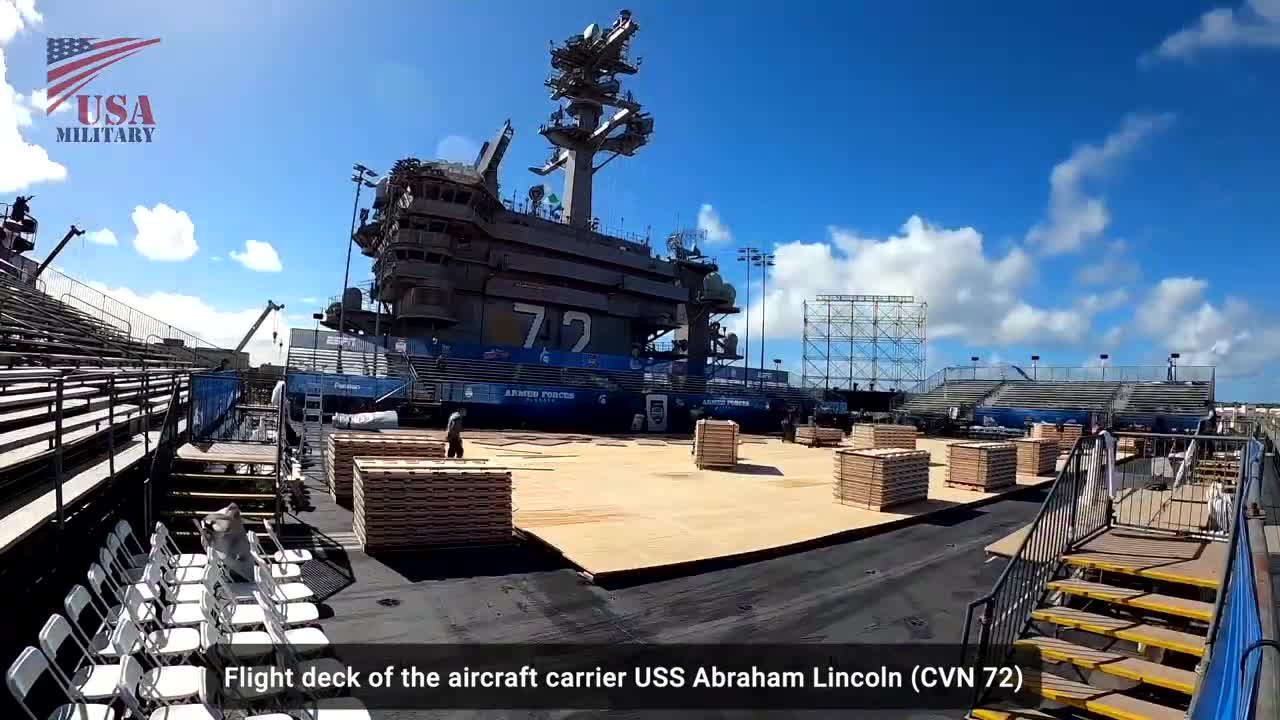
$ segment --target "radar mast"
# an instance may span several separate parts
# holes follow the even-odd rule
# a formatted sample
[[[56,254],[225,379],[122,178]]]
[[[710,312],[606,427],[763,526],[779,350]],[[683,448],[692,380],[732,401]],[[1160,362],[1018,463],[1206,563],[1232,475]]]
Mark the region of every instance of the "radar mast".
[[[629,40],[639,28],[627,10],[622,10],[613,25],[606,30],[592,23],[581,35],[573,36],[559,46],[553,43],[550,50],[553,73],[546,82],[553,100],[566,102],[539,131],[557,148],[551,159],[540,168],[529,168],[537,175],[546,175],[562,167],[566,174],[562,201],[566,222],[588,228],[592,221],[592,185],[594,173],[604,165],[592,166],[597,152],[612,152],[606,163],[618,155],[630,156],[648,141],[653,129],[653,120],[629,92],[622,91],[618,75],[635,75],[640,63],[628,61]],[[601,122],[606,107],[617,109],[609,118]]]

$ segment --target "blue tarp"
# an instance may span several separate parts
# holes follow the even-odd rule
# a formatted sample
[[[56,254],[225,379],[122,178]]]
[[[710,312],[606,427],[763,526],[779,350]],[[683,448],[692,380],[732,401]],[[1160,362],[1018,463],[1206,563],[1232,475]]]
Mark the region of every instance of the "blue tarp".
[[[191,382],[191,397],[192,417],[190,434],[193,441],[206,440],[216,436],[229,417],[238,399],[240,387],[239,373],[229,372],[211,373],[193,374]]]
[[[1086,428],[1090,427],[1091,413],[1087,411],[1050,410],[1035,410],[1015,408],[997,408],[983,407],[975,410],[975,420],[977,424],[1016,428],[1024,427],[1028,419],[1034,422],[1055,423],[1059,422],[1080,424]]]
[[[1205,670],[1199,698],[1191,720],[1246,720],[1250,718],[1257,689],[1256,683],[1263,650],[1255,649],[1246,660],[1242,673],[1241,663],[1245,650],[1262,636],[1249,538],[1245,527],[1240,525],[1235,537],[1235,546],[1231,549],[1232,573],[1229,577],[1209,662]],[[1255,440],[1250,442],[1245,454],[1246,468],[1254,469],[1261,454],[1261,443]],[[1237,523],[1242,522],[1243,508],[1236,507]],[[1251,482],[1257,482],[1261,479],[1254,476]]]

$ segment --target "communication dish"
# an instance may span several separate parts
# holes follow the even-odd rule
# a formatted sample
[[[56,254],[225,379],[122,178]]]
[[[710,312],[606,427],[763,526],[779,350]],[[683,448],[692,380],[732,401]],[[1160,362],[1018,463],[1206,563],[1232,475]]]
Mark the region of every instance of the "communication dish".
[[[592,22],[583,32],[583,38],[586,40],[595,40],[600,34],[600,29],[598,25]]]
[[[536,205],[541,203],[544,196],[545,190],[544,185],[533,185],[528,190],[528,196],[531,202]]]

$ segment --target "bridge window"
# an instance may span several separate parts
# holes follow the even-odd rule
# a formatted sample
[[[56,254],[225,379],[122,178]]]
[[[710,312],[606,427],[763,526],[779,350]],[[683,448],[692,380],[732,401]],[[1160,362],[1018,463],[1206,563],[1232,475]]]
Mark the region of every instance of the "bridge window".
[[[440,200],[444,202],[453,202],[454,198],[454,188],[448,187],[443,189],[440,195]]]
[[[455,198],[455,202],[459,204],[466,205],[470,204],[471,197],[471,193],[467,191],[458,191]]]
[[[422,196],[428,200],[437,200],[439,197],[440,187],[433,183],[429,183],[424,186]]]
[[[446,223],[443,221],[436,220],[430,222],[429,227],[429,232],[441,233],[445,232],[446,228]]]

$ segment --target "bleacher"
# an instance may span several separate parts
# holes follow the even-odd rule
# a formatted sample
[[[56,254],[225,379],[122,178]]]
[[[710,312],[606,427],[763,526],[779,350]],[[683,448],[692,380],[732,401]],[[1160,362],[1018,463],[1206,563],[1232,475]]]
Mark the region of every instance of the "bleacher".
[[[179,357],[186,350],[160,344],[144,344],[133,340],[127,331],[99,321],[81,310],[52,297],[16,278],[0,272],[0,367],[26,367],[71,368],[78,367],[189,367],[191,358]]]
[[[1117,414],[1146,416],[1155,415],[1167,415],[1206,416],[1211,410],[1211,388],[1206,384],[1147,383],[1131,385],[1128,396],[1116,409]]]
[[[1118,382],[1091,381],[1069,382],[1039,381],[1012,381],[1007,383],[991,397],[987,404],[992,407],[1040,410],[1071,410],[1104,411],[1110,408],[1113,399],[1122,384]]]
[[[911,397],[900,407],[900,411],[907,414],[922,417],[931,417],[946,418],[951,407],[971,408],[1002,383],[998,380],[953,380],[944,383],[924,393]]]
[[[337,348],[321,347],[296,347],[291,345],[288,352],[287,367],[297,370],[335,374],[339,373],[339,354]],[[386,377],[391,376],[387,354],[383,352],[358,350],[343,350],[341,356],[341,374],[360,375],[370,377]]]

